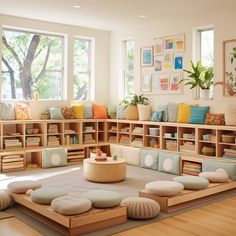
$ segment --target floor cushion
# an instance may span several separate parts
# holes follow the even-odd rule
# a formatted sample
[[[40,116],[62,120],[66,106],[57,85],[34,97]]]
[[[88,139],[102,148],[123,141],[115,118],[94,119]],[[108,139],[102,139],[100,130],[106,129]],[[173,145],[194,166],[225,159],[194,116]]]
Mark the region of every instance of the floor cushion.
[[[213,172],[202,172],[198,175],[201,177],[206,178],[209,182],[218,183],[227,182],[229,179],[229,177],[227,173],[224,169],[220,168],[217,168],[219,169],[215,169],[217,170]]]
[[[86,212],[90,210],[92,206],[92,204],[90,200],[85,198],[81,198],[70,196],[62,196],[64,197],[60,197],[53,200],[51,204],[52,210],[61,214],[66,215],[73,215],[80,214]]]
[[[15,181],[8,184],[7,189],[11,192],[20,194],[21,193],[25,193],[27,190],[32,189],[34,190],[40,188],[41,186],[41,184],[35,181],[27,180],[23,180],[25,181]]]
[[[89,191],[84,193],[83,196],[91,200],[93,207],[98,208],[105,208],[114,207],[119,205],[122,199],[121,200],[121,195],[118,193],[113,191],[103,190],[91,190]]]
[[[127,163],[128,164],[136,166],[139,166],[140,162],[140,148],[130,147],[123,146],[122,151],[122,155],[123,159],[125,159]]]
[[[140,197],[130,197],[123,200],[122,200],[121,204],[126,206],[127,208],[127,213],[129,218],[136,219],[148,219],[152,218],[156,216],[160,213],[160,205],[155,201],[151,199]]]
[[[67,193],[65,189],[64,188],[54,187],[44,187],[37,189],[31,193],[31,200],[34,202],[41,204],[50,205],[53,200],[60,197],[67,195]]]
[[[195,176],[177,176],[179,177],[175,177],[174,180],[175,181],[179,183],[183,184],[185,189],[196,190],[206,189],[208,187],[209,183],[210,182],[206,179],[201,177]]]
[[[159,180],[161,181],[157,181],[151,182],[145,185],[145,190],[148,191],[148,192],[158,196],[172,196],[177,194],[181,192],[184,188],[183,184],[173,181]]]
[[[118,159],[119,158],[123,158],[122,154],[122,150],[123,146],[122,145],[114,144],[111,143],[110,146],[110,150],[111,156],[112,156],[116,155]]]

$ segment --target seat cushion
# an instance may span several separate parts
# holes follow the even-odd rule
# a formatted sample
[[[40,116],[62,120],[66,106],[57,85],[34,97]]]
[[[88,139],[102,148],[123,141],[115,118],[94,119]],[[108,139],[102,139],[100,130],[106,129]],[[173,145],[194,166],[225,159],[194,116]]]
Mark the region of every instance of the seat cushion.
[[[220,168],[217,168],[219,169],[215,169],[217,170],[213,172],[201,172],[199,175],[199,176],[204,178],[208,180],[209,182],[218,183],[227,182],[229,179],[229,177],[227,173],[224,169]]]
[[[148,219],[152,218],[156,216],[160,213],[160,205],[155,201],[151,199],[140,197],[130,197],[123,200],[122,200],[121,204],[126,206],[127,208],[127,213],[129,218],[136,219]]]
[[[151,182],[145,185],[145,190],[148,191],[148,192],[158,196],[172,196],[177,194],[183,190],[184,188],[183,184],[175,182],[176,181],[166,181],[162,180],[164,181],[157,181]]]
[[[90,199],[92,203],[93,207],[98,208],[105,208],[114,207],[119,205],[122,199],[121,200],[121,195],[118,193],[113,191],[103,190],[91,190],[83,194],[84,197]]]
[[[150,169],[157,170],[158,168],[158,162],[159,152],[154,150],[142,149],[141,150],[140,163],[140,167]]]
[[[84,198],[80,198],[71,196],[62,196],[64,197],[60,197],[53,200],[51,204],[52,210],[64,215],[73,215],[80,214],[86,212],[91,209],[92,203],[89,199]]]
[[[195,176],[177,176],[179,177],[175,177],[174,180],[175,181],[179,183],[183,184],[185,189],[197,190],[206,189],[208,187],[209,183],[210,182],[206,179],[201,177]]]
[[[60,197],[67,195],[67,191],[63,188],[55,187],[43,187],[36,190],[31,193],[31,200],[34,202],[41,204],[50,205],[53,200]]]
[[[26,193],[27,190],[32,189],[34,190],[40,188],[41,186],[41,184],[35,181],[27,180],[23,180],[25,181],[15,181],[8,184],[7,189],[11,192],[19,194],[22,193]]]
[[[122,151],[122,155],[123,159],[125,159],[127,163],[128,164],[136,166],[139,166],[140,162],[140,148],[131,147],[125,146],[123,146]]]

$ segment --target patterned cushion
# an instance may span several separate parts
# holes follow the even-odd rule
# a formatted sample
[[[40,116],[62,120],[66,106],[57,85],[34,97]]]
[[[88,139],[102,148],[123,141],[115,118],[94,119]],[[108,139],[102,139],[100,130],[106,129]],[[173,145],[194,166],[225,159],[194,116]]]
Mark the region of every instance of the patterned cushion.
[[[141,167],[149,169],[157,170],[158,168],[158,162],[159,152],[154,150],[142,149],[141,149],[140,166]]]
[[[85,104],[83,108],[83,115],[84,117],[82,118],[87,119],[92,119],[93,117],[93,111],[91,103],[90,105],[86,104]]]
[[[169,153],[165,152],[159,152],[159,158],[158,171],[163,172],[169,173],[177,175],[181,174],[180,173],[180,155],[178,154]]]
[[[15,118],[15,109],[13,105],[8,103],[2,102],[0,102],[0,120],[14,120]]]
[[[67,149],[62,147],[58,148],[46,148],[42,150],[42,167],[45,168],[55,167],[62,166],[66,166],[67,164]]]
[[[209,125],[225,125],[225,118],[224,114],[216,114],[208,113],[207,112],[206,117],[205,123]]]
[[[75,119],[75,114],[74,107],[66,107],[62,108],[62,114],[65,120],[66,119]]]
[[[32,189],[34,190],[40,188],[41,186],[41,184],[35,181],[29,180],[25,180],[23,181],[15,181],[8,184],[7,188],[10,192],[17,193],[25,193],[27,190]]]
[[[50,119],[55,120],[60,120],[65,119],[63,117],[61,108],[49,108],[50,118]]]
[[[183,184],[185,189],[196,190],[206,189],[208,187],[209,183],[210,182],[206,179],[201,177],[195,176],[178,176],[174,178],[174,182],[175,181],[179,183]]]
[[[207,114],[209,110],[209,107],[203,107],[191,106],[190,109],[190,119],[189,123],[194,124],[205,124],[206,113]]]
[[[125,119],[127,109],[127,105],[118,105],[116,108],[116,118],[119,119]]]
[[[161,121],[162,121],[166,122],[168,119],[167,109],[167,105],[160,105],[158,106],[157,107],[157,112],[162,112],[162,117]]]
[[[122,205],[125,205],[127,208],[127,213],[129,218],[136,219],[148,219],[152,218],[156,216],[160,213],[160,205],[155,201],[151,199],[140,197],[130,197],[128,198],[127,198],[122,201]]]
[[[169,122],[177,122],[178,118],[178,104],[176,103],[168,103],[167,105],[168,121]]]
[[[28,105],[23,103],[16,103],[15,107],[16,115],[16,119],[19,120],[28,120],[32,119],[32,117],[30,109]]]

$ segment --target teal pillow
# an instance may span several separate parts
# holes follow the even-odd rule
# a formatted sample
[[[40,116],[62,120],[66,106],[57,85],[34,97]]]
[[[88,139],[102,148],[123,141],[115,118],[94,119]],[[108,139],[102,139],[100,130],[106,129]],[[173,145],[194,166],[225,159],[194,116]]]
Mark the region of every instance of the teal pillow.
[[[225,170],[229,176],[231,180],[236,180],[236,164],[235,162],[231,162],[221,161],[209,159],[204,159],[202,163],[202,172],[210,172],[214,171],[219,168],[221,168]]]
[[[155,112],[157,111],[153,112],[151,117],[151,121],[158,122],[162,120],[162,117],[163,111]]]
[[[158,171],[163,172],[169,173],[171,174],[180,175],[180,156],[179,154],[175,154],[166,152],[159,152],[159,156]]]
[[[46,168],[62,166],[66,166],[67,164],[67,152],[66,148],[62,147],[58,148],[46,148],[42,150],[42,168]]]
[[[64,119],[62,113],[61,108],[49,108],[50,118],[51,119],[56,120],[60,120]]]
[[[194,124],[205,124],[205,121],[206,115],[209,111],[209,107],[205,107],[191,106],[190,109],[190,119],[189,123]]]
[[[167,109],[167,105],[161,105],[157,106],[157,112],[162,112],[162,117],[161,121],[167,122],[168,118]]]
[[[140,163],[140,167],[150,169],[157,170],[158,168],[158,162],[159,152],[154,150],[142,149],[141,150]]]

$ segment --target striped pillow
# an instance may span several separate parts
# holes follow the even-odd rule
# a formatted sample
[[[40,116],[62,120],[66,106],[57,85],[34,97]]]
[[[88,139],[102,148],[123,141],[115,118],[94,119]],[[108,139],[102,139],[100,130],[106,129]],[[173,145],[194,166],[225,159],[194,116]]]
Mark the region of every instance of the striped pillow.
[[[209,107],[203,107],[191,106],[190,109],[190,119],[189,123],[194,124],[205,124],[205,121],[206,115],[209,111]]]

